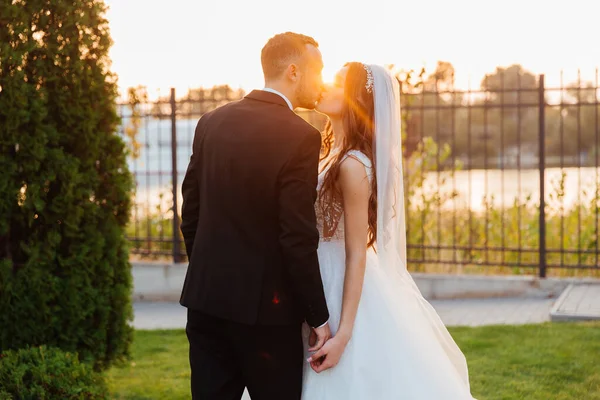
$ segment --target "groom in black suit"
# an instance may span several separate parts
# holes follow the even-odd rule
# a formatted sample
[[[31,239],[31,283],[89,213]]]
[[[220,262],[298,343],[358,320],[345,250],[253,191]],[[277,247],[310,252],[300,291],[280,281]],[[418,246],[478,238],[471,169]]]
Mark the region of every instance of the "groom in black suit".
[[[196,127],[191,158],[182,187],[183,202],[181,227],[189,260],[189,264],[180,303],[188,309],[187,335],[189,340],[193,399],[239,400],[246,386],[252,399],[295,400],[301,397],[303,357],[301,325],[306,320],[318,338],[314,348],[320,348],[331,335],[327,322],[329,317],[317,259],[318,234],[314,209],[321,138],[318,131],[292,111],[297,107],[312,109],[320,96],[322,85],[321,74],[323,66],[318,44],[310,37],[289,32],[273,36],[262,50],[261,59],[265,80],[265,89],[253,91],[242,100],[228,104],[204,115]]]

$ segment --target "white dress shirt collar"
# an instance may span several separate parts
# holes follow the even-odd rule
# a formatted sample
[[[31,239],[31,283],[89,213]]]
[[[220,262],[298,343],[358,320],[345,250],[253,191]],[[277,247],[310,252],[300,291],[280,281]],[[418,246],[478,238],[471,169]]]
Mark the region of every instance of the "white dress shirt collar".
[[[263,90],[264,91],[273,93],[278,95],[283,98],[291,110],[293,111],[293,107],[292,104],[286,96],[280,92],[274,89],[265,87]]]

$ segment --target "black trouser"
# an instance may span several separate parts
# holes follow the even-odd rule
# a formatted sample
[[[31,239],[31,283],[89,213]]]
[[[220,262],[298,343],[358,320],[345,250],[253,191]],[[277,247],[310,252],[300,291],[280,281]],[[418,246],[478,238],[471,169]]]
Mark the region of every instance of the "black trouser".
[[[253,400],[297,400],[301,398],[303,355],[301,325],[283,326],[253,326],[236,323],[213,317],[200,312],[188,309],[188,319],[186,331],[190,346],[190,355],[192,399],[197,400],[238,400],[242,397],[245,386]]]

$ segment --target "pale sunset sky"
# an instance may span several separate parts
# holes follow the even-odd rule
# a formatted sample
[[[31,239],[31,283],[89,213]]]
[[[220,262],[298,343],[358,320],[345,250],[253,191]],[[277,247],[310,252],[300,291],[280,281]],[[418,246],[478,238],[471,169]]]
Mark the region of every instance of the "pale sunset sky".
[[[535,74],[546,73],[548,85],[558,85],[559,70],[564,69],[566,81],[575,81],[577,68],[581,69],[583,79],[594,80],[595,67],[600,67],[600,0],[413,0],[307,0],[291,2],[280,0],[106,0],[110,8],[108,13],[114,45],[111,52],[114,70],[118,75],[121,88],[139,85],[147,86],[151,94],[159,90],[163,95],[174,86],[182,96],[187,88],[225,84],[249,90],[263,86],[260,58],[260,50],[270,36],[288,30],[311,35],[319,42],[325,65],[324,78],[330,81],[336,72],[347,60],[381,64],[394,64],[405,69],[425,67],[432,72],[437,60],[450,61],[456,68],[456,85],[465,89],[470,76],[473,88],[477,88],[484,74],[494,71],[495,67],[519,63]]]

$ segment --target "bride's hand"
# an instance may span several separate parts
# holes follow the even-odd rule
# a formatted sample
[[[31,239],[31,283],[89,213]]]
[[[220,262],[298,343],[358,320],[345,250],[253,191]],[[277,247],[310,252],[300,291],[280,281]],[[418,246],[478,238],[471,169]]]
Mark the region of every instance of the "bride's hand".
[[[319,373],[328,369],[335,367],[338,363],[345,349],[349,339],[342,335],[336,335],[325,343],[321,349],[313,354],[307,361],[310,363],[311,367],[315,372]]]

